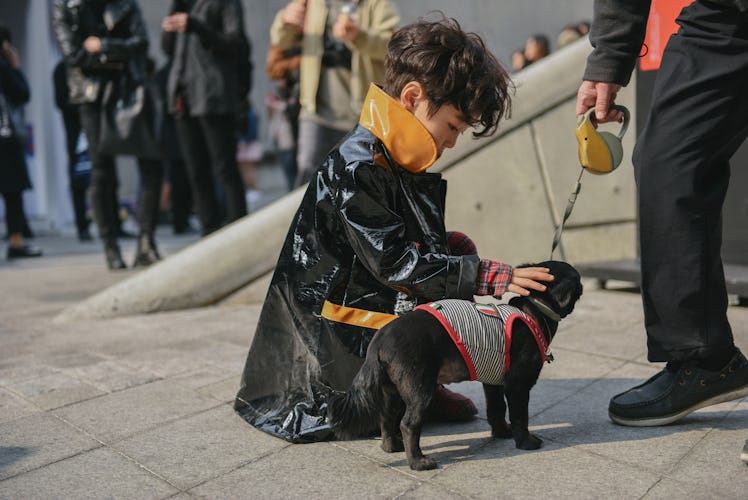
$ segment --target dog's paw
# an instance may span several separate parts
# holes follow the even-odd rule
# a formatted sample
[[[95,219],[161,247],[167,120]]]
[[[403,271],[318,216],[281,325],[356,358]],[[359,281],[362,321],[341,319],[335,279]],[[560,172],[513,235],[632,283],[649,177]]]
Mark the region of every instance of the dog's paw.
[[[518,449],[528,450],[532,450],[539,449],[542,445],[543,442],[542,439],[532,434],[528,433],[526,437],[515,444]]]
[[[494,438],[503,439],[510,438],[513,436],[512,432],[510,428],[505,421],[500,423],[491,425],[491,436]]]
[[[438,467],[438,462],[435,460],[427,456],[423,456],[422,458],[412,460],[409,464],[411,469],[419,471],[426,470],[430,470],[434,469]]]
[[[381,445],[382,450],[388,453],[400,452],[404,451],[404,444],[401,438],[383,438]]]

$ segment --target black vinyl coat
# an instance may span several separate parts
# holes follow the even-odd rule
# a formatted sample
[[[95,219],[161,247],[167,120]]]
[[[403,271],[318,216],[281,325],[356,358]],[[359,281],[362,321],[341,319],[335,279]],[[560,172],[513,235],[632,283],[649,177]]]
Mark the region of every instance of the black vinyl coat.
[[[479,256],[448,256],[444,214],[446,183],[437,173],[414,173],[395,163],[379,139],[369,130],[359,125],[329,155],[310,183],[285,240],[264,304],[244,370],[241,387],[235,402],[236,411],[250,423],[264,431],[293,442],[319,441],[332,435],[325,421],[327,399],[332,390],[346,390],[362,363],[369,342],[375,331],[368,319],[404,314],[419,304],[447,297],[472,299],[479,266]],[[356,321],[323,318],[323,308],[325,303],[357,311]]]

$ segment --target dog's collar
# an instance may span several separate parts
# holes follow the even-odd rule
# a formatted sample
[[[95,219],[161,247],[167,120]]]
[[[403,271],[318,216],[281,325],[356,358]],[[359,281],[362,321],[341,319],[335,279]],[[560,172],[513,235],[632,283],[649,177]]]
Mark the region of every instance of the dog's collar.
[[[537,307],[541,312],[543,314],[552,320],[558,322],[562,319],[559,314],[552,309],[549,305],[540,299],[531,296],[526,299]]]

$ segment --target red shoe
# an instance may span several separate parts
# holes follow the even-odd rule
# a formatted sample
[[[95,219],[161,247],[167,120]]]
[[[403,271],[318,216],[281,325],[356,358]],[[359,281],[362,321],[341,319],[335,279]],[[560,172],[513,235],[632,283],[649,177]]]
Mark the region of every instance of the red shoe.
[[[435,422],[462,422],[474,419],[478,412],[474,403],[468,398],[462,395],[446,389],[443,385],[439,384],[430,407],[427,413],[427,420]]]

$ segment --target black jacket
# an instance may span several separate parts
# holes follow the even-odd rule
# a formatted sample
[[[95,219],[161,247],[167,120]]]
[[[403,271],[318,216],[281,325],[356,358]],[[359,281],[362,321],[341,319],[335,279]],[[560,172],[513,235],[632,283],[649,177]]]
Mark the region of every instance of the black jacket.
[[[134,77],[141,80],[145,78],[145,64],[148,45],[147,31],[139,8],[135,0],[54,0],[53,20],[56,34],[64,59],[68,66],[68,83],[71,104],[91,103],[98,101],[106,81],[117,78],[125,70],[131,71]],[[89,36],[96,36],[101,39],[102,49],[100,53],[92,54],[83,49],[83,42]]]
[[[12,123],[11,113],[19,113],[30,98],[30,91],[26,79],[21,71],[11,66],[4,58],[0,57],[0,92],[3,97],[0,107],[0,121],[6,128],[0,135],[0,193],[16,193],[31,188],[24,152],[23,138],[20,136],[26,132],[15,130],[14,126],[24,126],[20,123]],[[6,136],[9,132],[11,136]]]
[[[383,105],[371,115],[393,119],[384,127],[358,125],[328,156],[309,185],[286,238],[262,310],[248,357],[235,407],[245,419],[262,430],[296,443],[327,438],[329,430],[324,422],[326,399],[332,389],[346,390],[363,361],[369,341],[378,327],[420,304],[443,298],[472,299],[479,266],[479,256],[452,256],[448,253],[444,215],[446,184],[439,173],[414,173],[396,162],[397,153],[386,148],[379,130],[384,129],[403,147],[400,130],[409,126],[422,126],[405,110],[395,118]],[[402,148],[410,153],[421,145],[413,141]],[[367,98],[365,111],[379,105]],[[424,129],[418,140],[425,144],[428,132]]]
[[[175,0],[169,12],[189,12],[189,19],[186,33],[163,32],[162,37],[162,49],[173,61],[167,87],[167,102],[170,113],[176,112],[176,96],[179,92],[186,98],[189,115],[202,116],[209,114],[237,114],[241,104],[243,88],[239,81],[240,67],[249,61],[249,45],[244,30],[243,6],[239,0],[197,0],[193,1]]]

